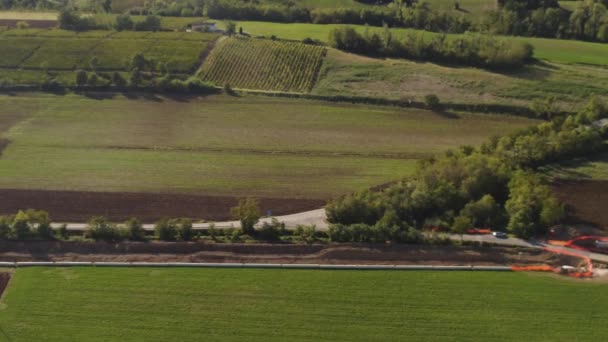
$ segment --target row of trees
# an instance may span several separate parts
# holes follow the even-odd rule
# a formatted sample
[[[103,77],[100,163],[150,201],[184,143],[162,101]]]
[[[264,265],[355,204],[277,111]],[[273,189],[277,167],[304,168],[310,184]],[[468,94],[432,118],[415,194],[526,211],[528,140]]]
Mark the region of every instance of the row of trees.
[[[575,157],[587,156],[604,148],[604,140],[607,134],[590,124],[599,118],[608,117],[608,107],[595,98],[575,116],[555,118],[550,122],[500,138],[494,138],[477,149],[464,147],[456,151],[450,151],[441,157],[421,162],[414,176],[381,192],[366,191],[332,201],[326,208],[329,222],[361,231],[361,224],[375,227],[373,232],[392,232],[390,236],[396,237],[409,231],[413,228],[440,227],[461,234],[472,227],[486,227],[496,229],[504,229],[523,238],[544,234],[547,228],[560,221],[565,215],[564,209],[553,196],[544,178],[535,172],[536,168],[545,164]]]
[[[489,68],[516,68],[532,60],[533,54],[533,48],[530,44],[501,39],[492,36],[477,34],[468,34],[455,39],[449,39],[444,35],[436,36],[430,39],[426,38],[424,34],[409,33],[400,39],[393,36],[390,29],[385,27],[382,33],[370,33],[367,28],[364,33],[360,33],[350,26],[331,30],[328,43],[333,47],[338,49],[361,54],[384,57],[392,57],[431,61],[443,63],[451,63]]]
[[[72,9],[63,9],[58,16],[58,22],[61,29],[76,31],[83,31],[97,29],[103,29],[106,27],[97,24],[93,17],[80,15],[78,12]],[[134,21],[130,15],[126,14],[123,14],[116,17],[113,28],[119,31],[127,30],[142,31],[157,31],[161,30],[161,22],[159,17],[154,15],[146,15],[143,20]]]
[[[434,10],[427,1],[395,1],[389,6],[372,6],[365,8],[319,8],[311,9],[300,7],[292,2],[266,4],[250,1],[216,0],[182,0],[170,2],[157,1],[146,6],[132,9],[131,14],[151,14],[163,16],[208,16],[215,19],[284,22],[307,22],[319,24],[354,24],[414,28],[437,32],[454,33],[462,33],[468,31],[492,32],[498,34],[534,36],[608,41],[608,0],[585,0],[572,12],[560,7],[558,1],[498,0],[498,9],[486,11],[477,21],[473,22],[466,16],[459,13]],[[454,8],[459,9],[458,1]]]
[[[589,0],[581,1],[577,8],[572,12],[559,7],[557,2],[540,3],[535,6],[524,6],[528,2],[511,0],[502,7],[496,10],[490,11],[481,19],[478,29],[498,34],[532,36],[558,38],[568,38],[595,41],[608,42],[608,1],[596,0]]]

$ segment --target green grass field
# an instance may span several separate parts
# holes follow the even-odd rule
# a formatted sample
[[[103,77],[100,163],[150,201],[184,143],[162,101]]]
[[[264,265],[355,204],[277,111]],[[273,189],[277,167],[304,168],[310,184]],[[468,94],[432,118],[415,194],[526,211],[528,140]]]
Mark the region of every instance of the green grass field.
[[[228,84],[235,88],[256,89],[283,91],[310,92],[315,83],[317,74],[322,64],[326,49],[320,46],[313,46],[300,43],[280,42],[269,40],[241,38],[228,38],[219,42],[205,61],[201,67],[199,75],[203,79],[219,85]]]
[[[608,305],[608,285],[525,273],[386,271],[322,271],[268,270],[89,268],[25,268],[17,270],[0,304],[0,339],[8,341],[251,341],[597,341],[608,340],[608,311],[603,309]]]
[[[426,94],[437,94],[442,101],[461,103],[499,103],[513,105],[528,106],[532,100],[553,96],[564,110],[576,111],[590,96],[608,94],[608,68],[554,63],[546,63],[530,65],[519,71],[499,73],[473,68],[443,66],[438,64],[391,59],[386,60],[367,58],[330,49],[321,70],[319,80],[312,93],[324,95],[353,95],[379,97],[395,99],[405,98],[421,101]]]
[[[573,63],[592,64],[606,66],[608,63],[608,44],[595,43],[579,41],[537,38],[509,37],[503,39],[513,39],[527,42],[533,45],[535,49],[534,52],[535,57],[540,59],[563,63]],[[255,35],[265,36],[269,37],[274,35],[280,38],[298,40],[302,40],[306,38],[316,39],[324,42],[328,40],[329,33],[332,29],[346,25],[287,24],[277,23],[242,21],[244,22],[237,22],[237,26],[242,26],[245,32]],[[411,33],[421,33],[430,38],[438,34],[430,32],[407,29],[396,28],[391,30],[396,38]],[[384,29],[377,27],[368,27],[361,25],[348,25],[355,28],[361,32],[368,29],[372,32],[376,31],[380,33]],[[451,34],[447,38],[456,37],[459,35]]]
[[[332,104],[302,100],[289,100],[250,96],[240,97],[215,96],[199,99],[130,99],[119,97],[109,100],[98,100],[77,96],[32,95],[0,98],[0,119],[8,126],[0,136],[12,140],[0,159],[0,188],[108,191],[131,191],[301,198],[326,198],[399,179],[411,173],[417,159],[463,144],[479,144],[490,135],[498,135],[535,123],[528,119],[507,116],[460,114],[453,118],[422,110]]]

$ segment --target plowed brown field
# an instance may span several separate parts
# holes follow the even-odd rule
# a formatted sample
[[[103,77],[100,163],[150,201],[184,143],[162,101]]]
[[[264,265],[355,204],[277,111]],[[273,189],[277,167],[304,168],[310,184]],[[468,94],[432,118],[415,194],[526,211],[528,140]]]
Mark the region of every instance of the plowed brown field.
[[[0,215],[12,214],[19,210],[30,208],[48,211],[54,221],[83,222],[94,216],[105,216],[111,220],[125,220],[131,217],[135,217],[145,222],[152,222],[163,217],[188,217],[196,219],[216,220],[226,220],[231,219],[230,208],[237,204],[238,199],[233,197],[143,193],[78,192],[74,191],[47,191],[0,189]],[[260,198],[259,203],[263,214],[271,209],[273,215],[279,215],[315,209],[323,206],[326,201],[317,199],[302,199]]]
[[[557,197],[566,204],[572,220],[597,225],[604,229],[608,234],[608,181],[559,181],[553,184],[553,189]]]

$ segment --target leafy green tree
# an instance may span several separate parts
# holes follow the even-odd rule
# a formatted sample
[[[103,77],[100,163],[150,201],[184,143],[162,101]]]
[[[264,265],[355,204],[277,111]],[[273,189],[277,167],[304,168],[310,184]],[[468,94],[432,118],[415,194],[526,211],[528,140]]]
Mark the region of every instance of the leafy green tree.
[[[11,227],[13,219],[11,217],[7,216],[0,216],[0,239],[6,239],[10,237],[11,233]]]
[[[191,219],[184,218],[176,220],[177,234],[178,239],[182,241],[191,241],[194,237],[194,233],[192,221]]]
[[[130,79],[129,81],[131,85],[136,87],[140,85],[141,84],[143,79],[140,70],[137,68],[136,68],[132,70],[130,74]]]
[[[159,240],[164,241],[175,241],[177,233],[177,229],[176,222],[167,218],[164,218],[155,223],[155,235]]]
[[[87,224],[87,229],[85,232],[85,236],[92,239],[101,241],[112,242],[116,242],[124,240],[126,236],[125,232],[119,228],[114,224],[109,222],[105,217],[92,217]]]
[[[29,217],[25,212],[20,210],[13,219],[12,228],[13,234],[15,238],[20,239],[24,239],[30,237],[32,232],[31,227],[29,223]]]
[[[484,196],[478,201],[468,203],[460,213],[461,216],[465,216],[471,219],[472,224],[476,227],[495,228],[502,226],[504,214],[500,207],[490,194]]]
[[[457,234],[461,236],[461,240],[463,239],[463,235],[467,233],[468,230],[474,228],[473,224],[470,218],[466,216],[459,216],[455,218],[450,230],[453,234]]]
[[[437,110],[441,109],[442,106],[438,96],[434,94],[427,94],[429,95],[425,95],[424,100],[426,107],[432,110]]]
[[[88,76],[86,71],[81,69],[76,72],[76,85],[80,87],[81,87],[87,84],[88,82]]]
[[[126,86],[127,84],[127,82],[122,75],[118,72],[114,72],[112,75],[112,83],[116,86],[121,88]]]
[[[141,241],[145,240],[146,236],[146,233],[143,227],[143,224],[138,219],[134,218],[131,218],[125,222],[124,225],[128,233],[128,239],[134,241]]]
[[[241,224],[241,229],[244,234],[255,235],[255,226],[258,222],[261,216],[259,206],[257,200],[250,198],[245,199],[240,199],[239,204],[231,209],[233,216],[239,220]]]
[[[89,64],[89,65],[92,71],[96,72],[99,66],[99,60],[97,56],[94,56],[90,59]]]
[[[134,26],[134,22],[129,14],[121,14],[116,17],[116,22],[114,26],[117,31],[129,30],[133,30]]]

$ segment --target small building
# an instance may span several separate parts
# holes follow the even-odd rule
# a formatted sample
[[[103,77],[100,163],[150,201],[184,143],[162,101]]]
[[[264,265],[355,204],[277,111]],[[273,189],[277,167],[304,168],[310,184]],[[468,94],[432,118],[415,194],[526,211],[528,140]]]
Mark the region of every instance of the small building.
[[[200,23],[197,23],[189,24],[187,30],[187,32],[203,32],[220,33],[224,33],[224,30],[217,27],[217,23],[213,22],[204,22]]]

